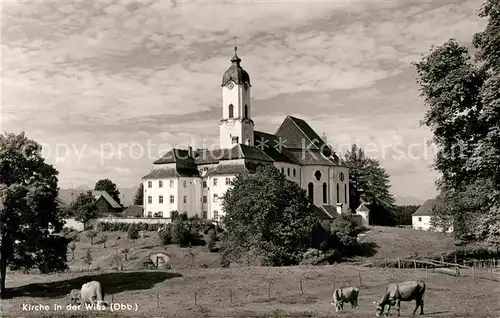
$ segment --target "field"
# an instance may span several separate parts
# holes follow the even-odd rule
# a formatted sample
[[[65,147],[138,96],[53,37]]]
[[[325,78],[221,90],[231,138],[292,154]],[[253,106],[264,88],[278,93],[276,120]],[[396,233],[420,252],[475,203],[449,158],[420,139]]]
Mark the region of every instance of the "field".
[[[278,268],[256,267],[224,269],[172,270],[167,272],[153,271],[104,273],[87,276],[83,273],[46,276],[34,275],[8,275],[8,286],[14,287],[15,298],[2,301],[3,316],[21,316],[38,315],[42,313],[22,311],[22,304],[48,304],[52,310],[43,313],[47,316],[69,315],[64,309],[58,312],[53,311],[54,304],[65,305],[64,296],[71,288],[77,288],[84,282],[94,279],[100,280],[107,291],[106,300],[124,304],[137,305],[137,311],[109,312],[99,312],[98,317],[109,317],[123,315],[133,316],[190,317],[266,317],[272,316],[291,317],[334,317],[335,313],[330,302],[334,286],[360,286],[359,307],[353,310],[348,307],[342,317],[374,317],[373,301],[378,300],[387,282],[423,278],[427,284],[425,303],[426,316],[441,317],[498,317],[500,310],[499,294],[500,286],[499,282],[467,277],[453,277],[429,272],[427,279],[425,270],[400,270],[361,268],[345,265],[332,265],[317,267],[299,267]],[[402,316],[410,316],[413,303],[402,303]],[[80,310],[80,316],[91,315],[89,311]],[[302,280],[302,294],[300,287]]]
[[[359,239],[361,242],[375,244],[376,254],[370,257],[380,259],[385,258],[389,259],[406,258],[427,258],[438,257],[442,254],[447,254],[455,249],[453,238],[448,234],[439,233],[424,231],[419,231],[408,228],[401,228],[374,226]]]
[[[422,279],[426,282],[425,311],[428,317],[499,317],[500,275],[495,273],[493,281],[486,269],[476,269],[474,280],[465,269],[459,278],[417,269],[372,268],[343,264],[311,267],[303,266],[275,268],[261,267],[219,268],[219,257],[217,253],[210,253],[206,247],[182,248],[173,245],[165,247],[158,245],[157,232],[147,232],[145,237],[132,242],[121,232],[108,232],[107,248],[100,244],[90,244],[89,238],[82,234],[75,250],[75,258],[70,261],[70,267],[74,272],[55,275],[24,274],[9,272],[7,279],[7,288],[12,288],[14,298],[0,302],[0,316],[25,317],[25,316],[68,317],[96,316],[101,317],[135,316],[166,317],[337,317],[330,302],[334,286],[356,286],[360,288],[359,308],[351,310],[347,304],[343,317],[374,317],[374,301],[379,299],[388,283],[411,279]],[[438,255],[453,250],[453,241],[449,237],[438,234],[403,229],[374,227],[361,241],[375,245],[376,254],[362,258],[365,262],[377,258],[389,258]],[[80,288],[82,284],[94,279],[100,281],[105,289],[106,300],[121,304],[137,305],[137,310],[94,312],[65,310],[65,296],[72,288]],[[152,252],[162,251],[171,257],[172,269],[161,271],[141,269],[141,263]],[[114,254],[121,254],[124,247],[129,249],[127,261],[123,261],[124,271],[112,271]],[[23,311],[23,305],[44,304],[50,306],[50,311]],[[89,248],[94,262],[90,266],[93,272],[81,272],[89,268],[82,259]],[[414,303],[402,303],[402,316],[410,316]],[[62,305],[62,310],[54,310],[54,305]]]

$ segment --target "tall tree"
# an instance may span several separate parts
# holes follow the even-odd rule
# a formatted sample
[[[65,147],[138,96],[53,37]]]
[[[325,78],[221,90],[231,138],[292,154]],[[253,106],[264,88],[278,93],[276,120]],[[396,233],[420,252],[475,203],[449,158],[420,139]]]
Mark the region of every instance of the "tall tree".
[[[141,205],[142,207],[143,203],[144,191],[144,187],[143,183],[140,183],[138,188],[134,197],[134,200],[133,204],[136,205]]]
[[[94,190],[106,191],[114,200],[120,204],[121,204],[119,196],[120,196],[120,193],[116,184],[111,181],[112,180],[106,179],[100,179],[95,185]]]
[[[454,231],[457,236],[468,237],[480,230],[483,239],[486,232],[493,236],[494,230],[500,228],[500,223],[490,224],[500,219],[500,155],[500,35],[500,2],[496,0],[487,0],[479,11],[479,16],[488,20],[485,30],[474,35],[472,43],[477,50],[474,60],[469,54],[467,48],[452,39],[440,46],[431,48],[430,53],[415,65],[417,72],[417,81],[427,109],[422,124],[430,128],[434,135],[434,141],[438,148],[434,167],[442,174],[438,186],[444,196],[448,210],[454,221]],[[486,193],[479,193],[477,189],[487,189]],[[468,194],[476,194],[472,198]],[[478,224],[471,228],[470,224]]]
[[[96,204],[96,200],[91,191],[88,191],[84,193],[80,193],[75,201],[71,205],[70,209],[75,218],[75,220],[84,224],[84,229],[89,228],[89,221],[96,218],[98,214]]]
[[[237,261],[248,252],[253,251],[262,256],[264,264],[271,265],[290,265],[299,263],[303,254],[312,244],[313,231],[318,224],[318,220],[311,203],[308,199],[305,192],[296,183],[289,181],[274,166],[259,167],[255,174],[244,174],[237,176],[233,182],[233,187],[226,192],[223,203],[223,208],[226,214],[223,223],[226,230],[222,239],[221,250],[224,259]]]
[[[393,213],[395,217],[395,221],[396,225],[412,225],[412,216],[415,211],[421,206],[419,205],[396,205]]]
[[[395,200],[390,191],[390,185],[389,176],[383,167],[382,168],[377,160],[367,157],[363,149],[353,144],[350,150],[345,153],[344,160],[349,169],[349,179],[350,207],[355,209],[360,205],[362,200],[370,208],[370,220],[373,224],[386,225],[394,225],[394,216],[392,212],[395,207]]]
[[[27,138],[24,133],[16,135],[7,133],[0,136],[0,262],[0,296],[4,297],[6,293],[5,282],[8,266],[28,268],[38,267],[42,270],[50,270],[54,266],[62,269],[66,267],[67,242],[65,238],[49,234],[49,228],[59,232],[62,228],[64,222],[60,219],[59,206],[56,199],[58,195],[57,180],[57,171],[50,165],[46,163],[41,155],[41,146],[34,141]],[[49,253],[46,252],[49,245],[53,247]]]

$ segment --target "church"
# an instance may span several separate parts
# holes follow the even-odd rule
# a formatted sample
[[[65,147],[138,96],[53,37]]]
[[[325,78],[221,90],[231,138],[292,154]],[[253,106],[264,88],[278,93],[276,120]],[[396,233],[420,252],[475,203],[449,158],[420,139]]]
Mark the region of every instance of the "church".
[[[255,124],[252,119],[251,88],[250,76],[242,67],[235,47],[235,53],[231,60],[231,65],[222,76],[222,114],[219,122],[220,144],[217,149],[172,149],[154,163],[152,171],[143,177],[144,193],[144,217],[170,218],[173,212],[190,216],[196,215],[217,222],[223,218],[222,201],[224,195],[236,175],[243,172],[254,172],[258,165],[271,164],[280,170],[288,180],[298,183],[305,190],[315,206],[316,213],[324,221],[332,220],[343,213],[349,213],[349,170],[323,139],[304,120],[291,116],[287,116],[274,134],[267,133],[255,130]]]

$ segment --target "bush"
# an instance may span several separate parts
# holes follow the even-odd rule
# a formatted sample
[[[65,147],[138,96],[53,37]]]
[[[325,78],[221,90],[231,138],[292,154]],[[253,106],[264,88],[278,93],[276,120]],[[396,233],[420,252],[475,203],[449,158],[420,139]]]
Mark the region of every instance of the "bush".
[[[302,258],[300,265],[317,265],[326,263],[326,255],[320,250],[312,248],[311,248],[304,252]]]
[[[96,224],[96,228],[100,229],[100,231],[114,232],[119,231],[123,232],[127,232],[129,227],[131,223],[119,222],[113,223],[103,222],[99,222]],[[161,228],[161,227],[165,225],[161,223],[154,223],[150,224],[148,223],[141,222],[137,223],[132,223],[137,226],[138,231],[156,231]]]
[[[136,224],[132,223],[133,224],[130,224],[127,231],[127,235],[129,239],[134,240],[138,239],[139,237],[139,231]]]
[[[162,245],[169,245],[173,243],[172,240],[171,229],[172,228],[167,226],[167,227],[165,230],[158,232],[159,238]]]
[[[216,252],[219,250],[216,248],[216,244],[218,240],[217,233],[215,229],[215,228],[211,230],[210,229],[208,236],[209,234],[207,246],[210,252]]]
[[[171,230],[172,242],[179,245],[180,247],[197,246],[202,246],[206,244],[201,235],[199,225],[192,221],[187,220],[183,220],[181,218],[172,223],[170,228]]]
[[[343,215],[341,217],[334,220],[331,225],[331,231],[339,234],[344,235],[355,237],[360,233],[363,232],[364,228],[353,221],[347,216]]]

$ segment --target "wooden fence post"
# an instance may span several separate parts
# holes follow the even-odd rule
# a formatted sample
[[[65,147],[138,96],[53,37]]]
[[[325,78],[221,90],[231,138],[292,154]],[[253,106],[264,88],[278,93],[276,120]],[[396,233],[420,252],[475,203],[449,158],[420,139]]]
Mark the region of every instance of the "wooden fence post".
[[[472,269],[472,277],[474,280],[475,276],[475,268],[473,264]]]
[[[491,268],[489,269],[490,273],[490,280],[493,280],[493,269]]]
[[[198,292],[194,291],[194,302],[196,306],[197,304],[197,293]]]
[[[229,291],[230,291],[230,303],[233,303],[232,291],[231,287]]]
[[[113,305],[114,301],[114,296],[112,293],[111,298],[111,302]]]
[[[337,276],[333,275],[333,291],[335,291],[336,287],[336,277]]]
[[[428,266],[426,263],[425,266],[426,280],[428,277]]]
[[[387,268],[387,258],[385,258],[385,268]]]
[[[157,308],[159,308],[159,294],[157,291],[156,296]]]
[[[417,267],[417,263],[415,259],[413,260],[414,264],[414,268],[416,271]]]
[[[441,256],[441,265],[444,265],[444,258],[445,257]]]
[[[303,288],[302,279],[300,279],[300,290],[302,296],[303,294]]]
[[[401,261],[399,257],[398,259],[398,269],[402,268],[401,267]]]
[[[358,270],[359,285],[362,286],[362,281],[361,274]]]
[[[268,301],[270,301],[271,291],[271,282],[268,282]]]

